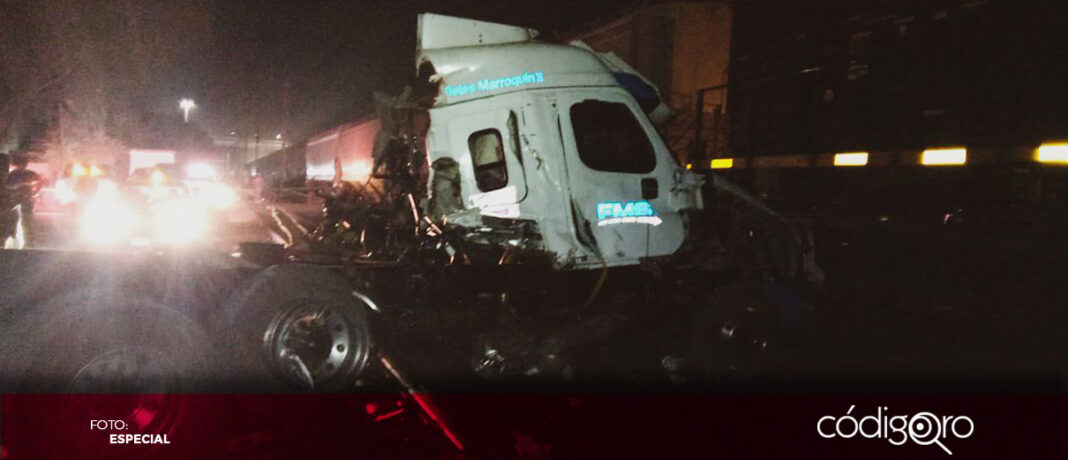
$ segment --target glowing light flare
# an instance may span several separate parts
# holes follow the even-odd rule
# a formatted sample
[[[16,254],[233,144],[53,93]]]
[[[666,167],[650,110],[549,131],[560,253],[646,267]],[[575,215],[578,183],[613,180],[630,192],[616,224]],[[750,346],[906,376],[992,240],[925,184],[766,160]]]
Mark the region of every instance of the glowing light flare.
[[[834,155],[833,162],[834,166],[848,166],[852,167],[861,166],[866,166],[868,163],[869,156],[868,152],[851,152],[847,153],[838,153]]]
[[[117,243],[130,235],[138,223],[135,215],[132,209],[120,201],[107,199],[95,198],[85,205],[86,206],[80,217],[79,224],[80,235],[85,242],[94,245],[104,245]]]
[[[713,159],[710,164],[710,169],[731,169],[734,165],[734,158],[719,158],[717,159]]]
[[[82,177],[88,175],[88,171],[86,167],[80,164],[76,164],[72,166],[71,177]]]
[[[95,199],[104,200],[118,200],[120,195],[118,184],[110,180],[101,179],[97,182],[97,186],[95,194]]]
[[[77,195],[73,190],[73,186],[70,180],[64,179],[57,180],[54,190],[56,198],[59,202],[61,204],[65,205],[77,201]]]
[[[921,164],[931,166],[958,165],[964,165],[967,160],[967,150],[964,148],[947,148],[945,149],[928,149],[923,151],[921,155]]]
[[[150,182],[153,186],[158,187],[162,186],[166,179],[166,174],[159,170],[154,170],[150,176]]]
[[[1059,143],[1055,144],[1042,144],[1035,152],[1035,159],[1037,162],[1051,164],[1068,164],[1068,143]]]
[[[155,229],[158,240],[166,244],[174,244],[178,245],[192,243],[201,239],[207,234],[208,226],[207,210],[198,203],[192,200],[175,200],[169,202],[161,203],[156,210]]]
[[[206,163],[191,163],[186,168],[186,172],[191,179],[213,180],[217,178],[217,173],[214,167]]]
[[[206,206],[213,209],[222,210],[230,209],[236,204],[239,199],[236,192],[231,188],[223,184],[217,183],[212,183],[205,186],[197,195],[198,199]]]

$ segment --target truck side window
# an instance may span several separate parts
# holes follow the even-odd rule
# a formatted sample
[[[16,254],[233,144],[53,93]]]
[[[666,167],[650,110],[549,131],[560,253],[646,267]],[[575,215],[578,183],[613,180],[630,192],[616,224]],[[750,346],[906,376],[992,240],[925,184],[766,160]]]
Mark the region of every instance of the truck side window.
[[[468,141],[469,148],[472,158],[477,186],[481,191],[486,192],[502,188],[508,184],[508,173],[503,148],[503,142],[499,131],[495,129],[487,129],[470,134]]]
[[[585,100],[572,106],[570,110],[571,121],[580,159],[589,168],[600,171],[630,173],[651,173],[656,165],[655,153],[645,132],[626,104],[593,100]]]

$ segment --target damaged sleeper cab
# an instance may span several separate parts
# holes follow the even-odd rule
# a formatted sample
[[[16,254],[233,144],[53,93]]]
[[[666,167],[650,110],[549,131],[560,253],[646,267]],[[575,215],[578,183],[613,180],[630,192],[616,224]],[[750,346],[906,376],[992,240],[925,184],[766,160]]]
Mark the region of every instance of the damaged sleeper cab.
[[[642,258],[672,255],[682,244],[687,230],[682,211],[701,208],[699,179],[676,162],[657,133],[652,120],[666,118],[664,108],[651,85],[614,56],[598,54],[580,43],[557,45],[533,41],[534,30],[427,14],[420,16],[418,67],[433,69],[428,79],[440,89],[431,109],[427,144],[431,175],[428,185],[430,215],[443,217],[448,224],[468,228],[486,226],[489,220],[503,219],[533,223],[540,235],[540,249],[552,254],[557,268],[594,268],[637,264]]]

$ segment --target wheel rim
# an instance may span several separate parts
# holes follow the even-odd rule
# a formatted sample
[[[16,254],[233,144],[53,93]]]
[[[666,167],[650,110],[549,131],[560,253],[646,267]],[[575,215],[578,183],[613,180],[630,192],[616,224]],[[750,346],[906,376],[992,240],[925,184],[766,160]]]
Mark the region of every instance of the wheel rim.
[[[361,370],[367,356],[367,351],[363,341],[364,332],[341,313],[342,306],[316,303],[304,303],[285,309],[273,320],[264,339],[264,344],[273,368],[283,376],[287,382],[307,390],[321,389],[336,381],[341,380]]]

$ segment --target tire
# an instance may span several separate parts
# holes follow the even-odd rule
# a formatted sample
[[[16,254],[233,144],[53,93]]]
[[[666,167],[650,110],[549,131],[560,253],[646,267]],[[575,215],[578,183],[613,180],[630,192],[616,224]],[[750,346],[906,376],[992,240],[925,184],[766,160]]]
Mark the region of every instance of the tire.
[[[704,305],[700,305],[694,312],[691,338],[698,371],[708,377],[719,378],[730,378],[761,373],[767,370],[770,359],[777,346],[781,331],[778,307],[765,293],[760,285],[747,285],[727,286],[715,290]]]
[[[146,393],[163,394],[198,391],[211,381],[214,364],[209,360],[211,344],[207,335],[183,314],[150,299],[116,290],[102,288],[75,291],[35,306],[21,319],[10,326],[0,347],[0,390],[7,392],[50,393]]]
[[[367,303],[355,296],[348,280],[330,270],[304,265],[277,265],[264,270],[227,303],[231,328],[234,333],[232,348],[240,369],[241,390],[275,392],[334,392],[351,390],[367,363],[372,345]]]

